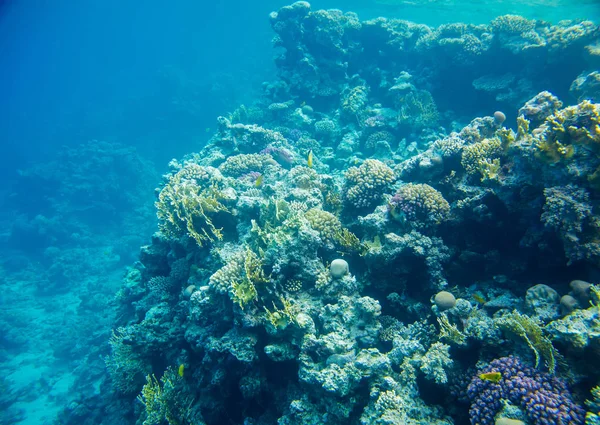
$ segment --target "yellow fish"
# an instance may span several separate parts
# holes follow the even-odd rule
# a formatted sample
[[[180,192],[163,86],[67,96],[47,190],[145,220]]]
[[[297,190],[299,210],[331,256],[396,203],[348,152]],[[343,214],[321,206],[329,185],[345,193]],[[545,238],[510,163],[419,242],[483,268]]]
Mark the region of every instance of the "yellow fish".
[[[185,367],[184,364],[181,364],[178,369],[178,373],[180,377],[183,377],[184,375],[184,371]]]
[[[473,295],[472,293],[472,298],[477,302],[480,304],[485,304],[486,302],[485,298],[480,294],[476,293],[474,293]]]
[[[307,163],[308,167],[311,168],[313,167],[313,152],[311,149],[308,154]]]
[[[502,378],[502,376],[500,372],[486,372],[488,373],[483,373],[479,375],[480,380],[489,381],[493,383],[498,383]]]
[[[261,186],[263,182],[263,178],[264,178],[262,174],[258,176],[255,181],[255,187],[257,187],[257,188]]]

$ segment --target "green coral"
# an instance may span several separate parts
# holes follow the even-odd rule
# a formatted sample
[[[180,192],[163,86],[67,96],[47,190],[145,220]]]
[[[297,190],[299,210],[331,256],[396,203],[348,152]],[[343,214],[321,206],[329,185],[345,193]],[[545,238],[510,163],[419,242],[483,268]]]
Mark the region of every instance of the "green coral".
[[[216,228],[213,223],[214,216],[220,212],[229,212],[222,202],[224,196],[218,187],[219,181],[214,173],[216,170],[194,164],[187,164],[184,168],[169,177],[167,182],[158,195],[158,200],[155,204],[159,221],[159,229],[166,237],[176,239],[185,235],[193,238],[200,247],[223,238],[221,229]]]
[[[535,356],[535,367],[539,366],[541,359],[552,374],[556,366],[556,350],[549,339],[544,335],[543,330],[538,322],[533,318],[515,311],[514,311],[495,320],[497,324],[502,330],[515,334],[524,340],[532,350]]]
[[[149,366],[135,349],[133,345],[126,343],[130,337],[129,332],[124,328],[118,328],[112,335],[109,341],[111,354],[104,359],[111,382],[112,386],[119,392],[125,394],[134,394],[138,392],[143,382],[144,377],[149,371]]]
[[[358,253],[362,255],[366,254],[367,247],[361,243],[360,239],[353,233],[349,229],[343,228],[338,232],[336,233],[335,238],[336,242],[340,245],[343,251],[342,253],[346,252],[349,253]]]
[[[591,391],[592,399],[586,401],[586,406],[589,408],[586,414],[585,421],[586,425],[600,425],[600,386],[595,386]]]
[[[247,246],[244,251],[240,251],[233,255],[225,266],[215,272],[209,279],[209,283],[218,293],[228,293],[232,301],[239,305],[242,309],[251,302],[258,299],[258,294],[256,286],[267,282],[268,280],[264,273],[262,259],[253,251]]]
[[[264,308],[266,320],[277,329],[284,329],[291,324],[296,323],[296,319],[297,313],[296,308],[292,305],[290,301],[282,297],[281,296],[280,300],[282,307],[280,310],[273,301],[273,312],[266,307],[262,307]]]
[[[453,324],[449,322],[449,320],[446,314],[441,314],[437,319],[440,329],[439,338],[448,342],[458,345],[465,345],[467,337]]]
[[[194,419],[190,408],[194,400],[190,394],[186,396],[182,394],[181,381],[181,376],[178,376],[172,368],[168,368],[159,381],[154,375],[147,375],[147,381],[137,399],[144,405],[145,418],[142,425],[162,425],[166,422],[170,425],[180,425],[196,423]]]

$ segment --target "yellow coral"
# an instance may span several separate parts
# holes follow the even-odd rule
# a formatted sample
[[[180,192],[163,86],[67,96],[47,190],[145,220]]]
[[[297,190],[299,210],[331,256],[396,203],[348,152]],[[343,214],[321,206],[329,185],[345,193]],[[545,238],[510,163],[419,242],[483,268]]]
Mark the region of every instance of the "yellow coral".
[[[296,323],[296,317],[297,313],[296,308],[292,305],[290,301],[282,297],[280,299],[283,308],[279,309],[273,301],[273,311],[271,311],[265,307],[264,307],[266,318],[274,327],[279,329],[283,329],[289,325],[289,324]]]
[[[496,137],[482,140],[481,142],[466,146],[463,150],[461,163],[467,174],[474,175],[479,174],[482,180],[491,179],[497,179],[500,169],[500,157],[504,152],[503,143],[500,138]]]
[[[268,280],[264,273],[262,259],[253,251],[248,246],[244,250],[233,255],[225,266],[218,270],[210,277],[209,282],[212,287],[218,292],[223,293],[228,293],[232,301],[238,304],[242,309],[250,302],[258,299],[258,294],[256,286],[267,282]]]
[[[190,395],[182,395],[181,389],[179,384],[183,379],[169,366],[159,381],[154,374],[147,376],[147,381],[137,399],[144,405],[145,411],[145,419],[142,425],[160,425],[166,422],[170,425],[180,425],[186,423],[193,423],[192,417],[190,419],[191,411],[189,408],[195,399]]]
[[[164,235],[169,238],[178,238],[184,235],[191,237],[201,246],[222,239],[222,230],[215,227],[212,220],[216,213],[229,211],[219,200],[224,197],[218,189],[214,180],[202,174],[206,167],[199,167],[193,163],[194,167],[187,166],[169,178],[167,183],[160,192],[156,204],[159,228]]]
[[[600,106],[585,100],[577,105],[565,108],[548,117],[545,122],[536,133],[535,145],[537,149],[536,157],[550,164],[555,164],[572,158],[575,153],[575,147],[581,145],[600,156]]]
[[[526,315],[515,311],[495,320],[500,328],[515,334],[524,339],[532,350],[535,356],[535,367],[537,367],[542,359],[552,374],[556,366],[556,350],[553,346],[551,341],[544,335],[542,329],[536,320]]]

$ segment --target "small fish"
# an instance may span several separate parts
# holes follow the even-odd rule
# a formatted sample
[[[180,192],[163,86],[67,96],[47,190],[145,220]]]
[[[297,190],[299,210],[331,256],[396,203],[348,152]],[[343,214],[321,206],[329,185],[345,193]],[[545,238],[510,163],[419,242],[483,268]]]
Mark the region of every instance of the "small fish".
[[[313,151],[311,150],[309,150],[307,161],[307,164],[309,168],[312,168],[313,166]]]
[[[264,177],[261,173],[256,179],[254,184],[257,188],[261,186],[262,186],[263,181]]]
[[[501,380],[502,376],[503,375],[499,372],[486,372],[488,373],[483,373],[479,375],[479,378],[484,381],[488,381],[493,383],[497,383]]]
[[[480,294],[478,293],[474,293],[473,292],[472,297],[477,303],[481,304],[485,304],[486,302],[485,298]]]
[[[184,371],[185,367],[184,364],[181,364],[178,369],[178,373],[180,377],[183,377],[184,375]]]
[[[209,128],[208,126],[205,130],[206,133],[209,133],[211,130],[210,126]]]

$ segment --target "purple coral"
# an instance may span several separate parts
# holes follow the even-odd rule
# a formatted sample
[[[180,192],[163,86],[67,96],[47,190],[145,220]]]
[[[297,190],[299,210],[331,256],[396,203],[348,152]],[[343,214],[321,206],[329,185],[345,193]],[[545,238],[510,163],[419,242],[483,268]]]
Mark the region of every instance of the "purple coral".
[[[502,400],[507,400],[523,409],[534,425],[584,425],[585,410],[574,402],[564,381],[547,373],[540,372],[533,368],[523,364],[518,358],[510,356],[501,358],[493,361],[479,373],[498,372],[502,375],[500,381],[496,383],[488,380],[482,380],[479,374],[473,377],[467,391],[471,403],[470,416],[471,423],[475,425],[490,425],[495,423],[495,415],[501,410],[503,405]]]

